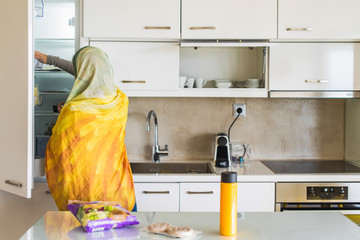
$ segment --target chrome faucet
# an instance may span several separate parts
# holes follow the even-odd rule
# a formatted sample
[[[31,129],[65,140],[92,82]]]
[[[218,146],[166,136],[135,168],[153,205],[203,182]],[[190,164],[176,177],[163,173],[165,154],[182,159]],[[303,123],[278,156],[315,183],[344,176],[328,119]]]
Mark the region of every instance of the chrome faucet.
[[[168,156],[169,152],[168,149],[168,145],[165,145],[165,148],[163,149],[162,150],[158,144],[158,125],[157,118],[156,114],[154,110],[149,111],[149,112],[147,116],[146,123],[146,131],[150,131],[150,120],[152,115],[154,118],[155,136],[155,142],[152,148],[152,160],[157,163],[160,162],[160,156]]]

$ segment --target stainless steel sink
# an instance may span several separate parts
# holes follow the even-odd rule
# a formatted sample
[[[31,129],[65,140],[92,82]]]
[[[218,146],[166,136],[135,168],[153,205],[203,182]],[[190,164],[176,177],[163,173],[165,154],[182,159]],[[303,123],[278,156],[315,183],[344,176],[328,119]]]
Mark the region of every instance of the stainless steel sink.
[[[183,173],[190,174],[214,174],[215,172],[211,162],[172,162],[174,163],[168,162],[153,163],[151,162],[132,162],[130,164],[133,174],[152,174],[156,173],[165,174],[185,174]]]

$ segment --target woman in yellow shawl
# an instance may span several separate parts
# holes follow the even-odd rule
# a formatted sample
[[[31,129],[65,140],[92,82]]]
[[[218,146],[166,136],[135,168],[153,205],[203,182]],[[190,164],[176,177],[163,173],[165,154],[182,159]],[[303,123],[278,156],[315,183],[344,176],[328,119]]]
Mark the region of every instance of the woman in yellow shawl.
[[[100,49],[93,47],[86,47],[79,50],[73,58],[75,81],[73,88],[61,111],[46,149],[45,158],[45,165],[46,177],[49,189],[60,211],[67,210],[68,200],[99,201],[118,201],[125,209],[133,210],[135,203],[135,195],[132,175],[124,142],[127,118],[128,100],[125,94],[120,91],[114,84],[113,71],[106,54]]]

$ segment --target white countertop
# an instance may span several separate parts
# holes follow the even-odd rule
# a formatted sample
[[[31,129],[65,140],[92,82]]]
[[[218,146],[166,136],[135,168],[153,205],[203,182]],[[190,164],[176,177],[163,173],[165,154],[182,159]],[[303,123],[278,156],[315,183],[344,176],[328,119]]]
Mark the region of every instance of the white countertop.
[[[343,239],[360,240],[360,227],[339,213],[329,212],[288,212],[266,213],[238,213],[238,232],[236,237],[223,237],[219,235],[219,213],[148,213],[144,212],[138,213],[134,213],[141,224],[134,226],[91,233],[86,233],[82,228],[74,216],[69,212],[47,212],[44,216],[37,221],[23,236],[20,240],[37,240],[50,239],[54,240],[79,239],[162,239],[173,239],[164,236],[152,234],[141,230],[150,224],[161,222],[166,222],[175,226],[185,226],[201,232],[190,239],[225,240],[241,239],[245,240],[319,240],[317,239],[336,240]]]
[[[346,174],[342,173],[336,174],[276,174],[274,173],[259,161],[251,161],[250,164],[242,167],[236,165],[229,168],[215,168],[216,174],[145,174],[133,174],[134,182],[220,182],[220,175],[222,171],[236,171],[238,174],[238,182],[360,182],[360,173],[352,173]]]

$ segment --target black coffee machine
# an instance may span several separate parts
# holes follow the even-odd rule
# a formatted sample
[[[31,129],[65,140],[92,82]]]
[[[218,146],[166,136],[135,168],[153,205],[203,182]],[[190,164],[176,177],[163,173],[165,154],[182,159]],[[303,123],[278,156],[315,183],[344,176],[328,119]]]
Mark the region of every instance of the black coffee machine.
[[[230,152],[229,141],[227,135],[224,133],[219,133],[216,135],[215,148],[215,154],[214,158],[215,162],[215,166],[221,168],[226,168],[230,166]]]

